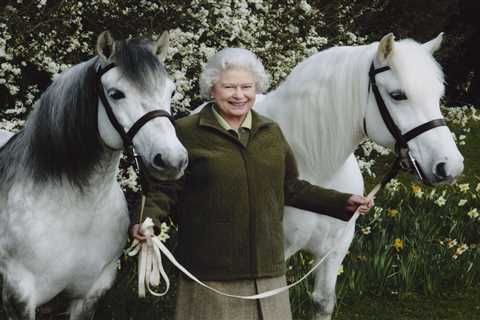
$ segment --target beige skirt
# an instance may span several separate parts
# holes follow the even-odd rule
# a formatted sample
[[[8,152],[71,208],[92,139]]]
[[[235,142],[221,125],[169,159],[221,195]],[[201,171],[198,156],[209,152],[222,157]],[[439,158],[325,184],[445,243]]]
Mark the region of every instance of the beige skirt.
[[[227,297],[219,295],[180,275],[178,281],[177,298],[176,303],[175,320],[292,320],[288,291],[283,292],[272,297],[258,300],[246,300]],[[205,281],[206,284],[214,288],[230,294],[241,295],[252,295],[285,286],[286,284],[285,276],[273,278],[264,278],[252,280],[220,281]]]

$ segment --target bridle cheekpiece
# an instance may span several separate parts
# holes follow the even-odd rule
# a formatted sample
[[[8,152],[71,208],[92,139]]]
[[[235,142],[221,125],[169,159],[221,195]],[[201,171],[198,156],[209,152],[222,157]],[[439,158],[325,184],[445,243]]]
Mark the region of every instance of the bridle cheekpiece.
[[[101,77],[117,65],[115,63],[111,63],[103,67],[99,65],[96,72],[97,78],[96,80],[97,84],[98,95],[104,107],[108,117],[112,125],[121,137],[123,142],[124,148],[128,154],[132,156],[134,160],[132,163],[139,179],[139,185],[140,191],[143,191],[143,186],[145,182],[143,173],[144,167],[141,155],[137,154],[133,141],[133,138],[146,123],[155,118],[162,117],[168,118],[174,126],[174,120],[171,114],[164,110],[159,109],[150,111],[145,114],[141,117],[132,125],[128,131],[125,131],[124,127],[119,123],[105,94],[105,90],[101,81]]]
[[[441,118],[432,120],[422,124],[403,134],[396,124],[387,108],[378,88],[375,77],[378,74],[392,69],[388,66],[386,66],[376,69],[372,61],[369,71],[369,90],[372,89],[378,109],[387,128],[396,141],[395,146],[395,150],[397,155],[394,164],[389,172],[384,178],[383,185],[396,176],[396,175],[400,169],[410,172],[415,172],[422,182],[426,184],[431,184],[425,175],[420,166],[410,151],[408,144],[409,141],[429,130],[442,126],[447,126],[445,119]],[[365,117],[364,119],[364,127],[366,133]]]

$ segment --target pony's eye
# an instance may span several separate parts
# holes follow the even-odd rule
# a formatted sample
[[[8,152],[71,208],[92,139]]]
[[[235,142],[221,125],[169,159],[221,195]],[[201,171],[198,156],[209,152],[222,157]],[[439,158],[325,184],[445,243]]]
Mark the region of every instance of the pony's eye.
[[[125,98],[125,97],[124,93],[118,90],[113,90],[109,92],[109,96],[115,100],[119,100]]]
[[[407,100],[407,96],[406,95],[403,91],[399,90],[395,90],[397,91],[390,92],[389,94],[391,98],[397,101],[406,100]]]

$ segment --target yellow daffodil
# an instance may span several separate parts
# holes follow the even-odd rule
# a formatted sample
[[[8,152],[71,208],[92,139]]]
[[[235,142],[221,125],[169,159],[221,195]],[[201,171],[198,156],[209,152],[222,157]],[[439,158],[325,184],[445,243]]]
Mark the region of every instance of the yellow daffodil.
[[[412,191],[415,197],[420,198],[422,198],[424,194],[424,192],[423,192],[421,187],[420,186],[416,184],[412,184]]]
[[[457,245],[458,243],[456,239],[448,239],[447,244],[448,248],[451,248]]]
[[[391,208],[387,210],[387,216],[394,218],[395,217],[399,214],[399,211],[397,209]]]
[[[404,243],[402,239],[396,238],[394,241],[393,245],[396,251],[399,252],[404,249]]]

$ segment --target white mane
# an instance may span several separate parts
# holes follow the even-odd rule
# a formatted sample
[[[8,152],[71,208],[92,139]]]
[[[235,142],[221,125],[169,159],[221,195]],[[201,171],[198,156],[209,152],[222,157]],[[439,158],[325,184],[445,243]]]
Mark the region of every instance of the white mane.
[[[364,110],[356,108],[357,102],[367,100],[368,82],[368,70],[375,46],[360,46],[358,47],[342,47],[334,48],[315,54],[297,66],[286,80],[279,88],[268,95],[256,108],[260,113],[264,113],[280,124],[284,131],[292,133],[287,139],[293,149],[302,176],[313,175],[323,180],[336,170],[354,150],[362,138],[362,121]],[[318,172],[319,164],[323,168]],[[346,86],[350,82],[350,87]],[[314,135],[310,133],[319,133]]]
[[[350,47],[335,47],[318,53],[310,57],[297,66],[283,83],[256,105],[255,109],[276,121],[288,136],[286,137],[296,156],[301,177],[315,177],[321,181],[328,179],[345,161],[365,137],[363,129],[363,119],[369,98],[368,77],[369,68],[376,53],[378,42],[369,45]],[[391,62],[392,70],[398,75],[403,89],[411,96],[434,96],[425,90],[434,91],[442,90],[443,75],[438,65],[429,53],[416,42],[409,40],[395,42],[395,53]]]

